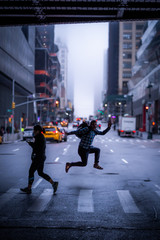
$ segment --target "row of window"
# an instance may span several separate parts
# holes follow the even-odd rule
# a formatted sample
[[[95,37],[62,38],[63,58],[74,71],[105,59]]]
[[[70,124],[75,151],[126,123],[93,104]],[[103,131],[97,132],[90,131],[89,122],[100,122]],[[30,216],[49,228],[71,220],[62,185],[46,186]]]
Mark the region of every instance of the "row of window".
[[[132,30],[132,23],[123,23],[123,29],[126,30]],[[136,30],[142,30],[144,26],[144,24],[137,23],[136,26]]]
[[[123,40],[132,40],[132,32],[126,32],[124,33],[123,34]],[[141,35],[143,34],[140,33],[136,33],[136,40],[140,40],[141,39]]]

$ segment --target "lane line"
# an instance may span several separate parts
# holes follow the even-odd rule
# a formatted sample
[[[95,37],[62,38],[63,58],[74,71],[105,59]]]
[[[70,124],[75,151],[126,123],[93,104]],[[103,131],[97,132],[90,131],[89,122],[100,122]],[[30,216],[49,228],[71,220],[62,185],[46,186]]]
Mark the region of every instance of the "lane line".
[[[125,163],[128,164],[128,161],[122,158],[121,160]]]
[[[156,184],[155,183],[155,187],[159,189],[160,191],[160,186]]]
[[[14,151],[18,151],[20,149],[18,148],[16,149],[12,150]]]
[[[93,201],[92,194],[93,190],[80,190],[78,201],[78,212],[94,212]]]
[[[111,152],[115,152],[111,149],[110,150]]]
[[[12,198],[16,196],[16,194],[20,192],[20,189],[14,188],[10,188],[8,191],[0,196],[0,208],[2,208],[4,204],[5,204],[11,200]]]
[[[160,198],[160,191],[156,191],[157,194]]]
[[[42,178],[38,179],[33,185],[32,188],[35,189],[40,183],[43,179]]]
[[[58,156],[55,160],[55,162],[58,162],[59,161],[59,157]]]
[[[131,195],[128,190],[117,190],[117,192],[120,202],[125,213],[141,213],[141,212],[137,206],[136,205]]]
[[[47,206],[53,196],[53,189],[45,189],[42,193],[33,203],[28,209],[27,211],[39,212],[43,212]]]
[[[107,147],[108,147],[108,145],[104,145]]]

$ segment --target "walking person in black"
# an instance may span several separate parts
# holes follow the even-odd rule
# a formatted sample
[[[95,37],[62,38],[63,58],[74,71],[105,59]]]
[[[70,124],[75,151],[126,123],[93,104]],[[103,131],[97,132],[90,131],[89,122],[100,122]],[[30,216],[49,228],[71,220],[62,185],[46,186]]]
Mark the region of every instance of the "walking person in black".
[[[42,133],[43,131],[43,130],[40,125],[36,125],[35,127],[34,125],[34,135],[35,141],[33,142],[28,142],[29,145],[33,148],[32,155],[32,162],[29,171],[28,183],[28,187],[24,188],[21,188],[20,190],[28,194],[29,194],[32,192],[31,190],[34,179],[34,174],[36,169],[39,175],[40,176],[52,184],[53,190],[55,194],[56,190],[57,192],[58,182],[53,181],[50,176],[43,172],[44,164],[44,162],[46,158],[45,154],[46,144],[45,138]]]
[[[88,155],[92,153],[96,154],[95,155],[95,161],[93,167],[100,170],[104,169],[100,166],[99,165],[100,149],[95,147],[91,145],[96,135],[104,135],[110,130],[111,126],[111,122],[108,123],[108,128],[107,128],[103,131],[99,131],[95,128],[97,128],[97,122],[94,120],[92,120],[90,124],[90,126],[87,126],[81,129],[77,129],[79,130],[69,132],[68,135],[74,134],[78,136],[79,135],[81,135],[81,140],[79,144],[78,151],[79,156],[81,157],[81,161],[77,162],[70,162],[72,163],[67,162],[65,167],[65,171],[68,172],[69,168],[76,166],[83,167],[87,165]]]

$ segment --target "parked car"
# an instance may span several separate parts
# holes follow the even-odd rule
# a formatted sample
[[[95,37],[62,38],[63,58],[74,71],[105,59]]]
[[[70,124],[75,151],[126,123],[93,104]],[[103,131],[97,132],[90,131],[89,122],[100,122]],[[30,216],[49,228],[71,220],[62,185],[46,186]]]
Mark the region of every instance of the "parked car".
[[[75,121],[75,123],[74,121],[72,126],[73,128],[76,127],[76,129],[79,125],[79,123]]]
[[[51,141],[55,141],[59,143],[60,142],[62,142],[62,133],[61,133],[59,128],[56,126],[43,126],[43,127],[45,131],[45,133],[43,133],[45,138],[47,139],[45,140]]]
[[[33,127],[26,127],[23,132],[23,140],[32,139],[33,137]]]
[[[62,133],[62,139],[63,141],[67,141],[67,136],[66,132],[64,128],[60,128],[60,132]]]
[[[61,126],[64,127],[68,127],[68,121],[64,120],[60,122]]]

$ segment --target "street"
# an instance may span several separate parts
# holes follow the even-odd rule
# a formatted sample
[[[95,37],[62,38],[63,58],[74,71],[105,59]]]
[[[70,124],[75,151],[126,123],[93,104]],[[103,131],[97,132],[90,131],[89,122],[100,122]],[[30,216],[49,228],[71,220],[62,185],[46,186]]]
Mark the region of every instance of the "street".
[[[27,186],[28,172],[31,162],[30,158],[32,149],[25,141],[21,141],[8,144],[4,144],[0,145],[0,231],[0,235],[1,239],[64,239],[124,239],[149,240],[159,239],[160,233],[160,161],[160,139],[146,140],[135,138],[119,137],[116,131],[112,130],[103,136],[96,136],[94,140],[93,145],[101,149],[100,161],[99,164],[105,169],[99,170],[93,168],[94,156],[90,154],[88,160],[88,165],[85,167],[74,167],[70,168],[68,173],[65,172],[65,166],[66,162],[79,161],[80,158],[77,152],[79,140],[75,135],[70,135],[67,142],[57,143],[53,143],[47,142],[44,172],[50,175],[53,179],[59,181],[59,186],[56,195],[53,195],[53,190],[50,184],[36,174],[31,196],[20,192],[20,188]],[[102,130],[107,126],[103,123]],[[71,130],[71,126],[69,126],[68,132]]]

